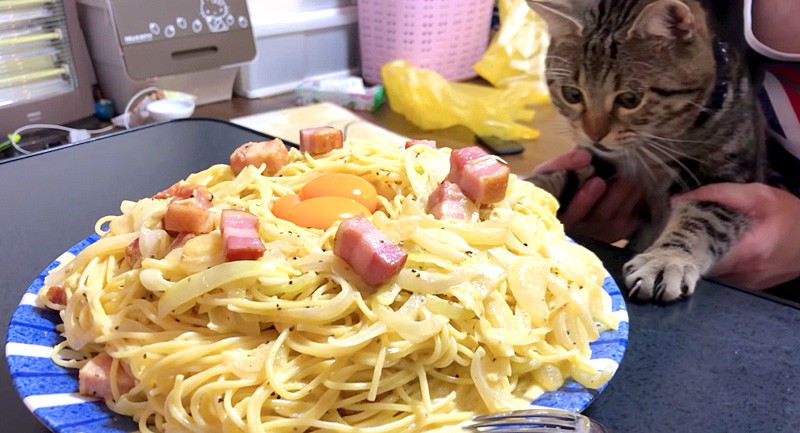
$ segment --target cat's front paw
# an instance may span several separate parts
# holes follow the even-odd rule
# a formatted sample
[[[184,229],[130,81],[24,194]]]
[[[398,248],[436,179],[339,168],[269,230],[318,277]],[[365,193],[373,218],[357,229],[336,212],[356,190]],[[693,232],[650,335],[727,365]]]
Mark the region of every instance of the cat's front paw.
[[[537,174],[527,179],[525,179],[538,187],[546,191],[558,199],[565,187],[567,182],[568,174],[566,171],[556,171],[552,172],[546,172]]]
[[[679,251],[668,249],[653,249],[637,255],[623,267],[625,283],[629,289],[629,298],[647,301],[673,301],[691,296],[700,277],[700,269],[691,256]]]

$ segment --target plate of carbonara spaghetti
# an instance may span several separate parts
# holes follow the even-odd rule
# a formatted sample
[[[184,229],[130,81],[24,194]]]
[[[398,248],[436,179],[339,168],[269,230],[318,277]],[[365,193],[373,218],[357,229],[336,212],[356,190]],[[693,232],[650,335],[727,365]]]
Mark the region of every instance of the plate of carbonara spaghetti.
[[[97,220],[92,234],[53,261],[29,287],[11,320],[5,349],[12,379],[26,406],[53,432],[381,432],[456,431],[473,416],[539,405],[580,412],[606,387],[622,359],[628,339],[628,318],[622,294],[595,254],[568,239],[556,217],[557,202],[551,195],[509,173],[503,161],[476,148],[442,149],[429,142],[409,142],[404,150],[371,141],[344,141],[333,127],[301,131],[300,148],[287,149],[280,140],[243,144],[228,160],[191,175],[151,197],[122,201],[119,214]]]

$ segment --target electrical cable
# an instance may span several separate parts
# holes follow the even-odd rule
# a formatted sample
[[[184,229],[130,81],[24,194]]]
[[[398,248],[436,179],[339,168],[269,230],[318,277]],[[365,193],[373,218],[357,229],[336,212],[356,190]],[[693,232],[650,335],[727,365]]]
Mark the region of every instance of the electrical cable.
[[[123,116],[123,122],[126,130],[130,129],[129,122],[129,118],[128,114],[134,102],[140,97],[150,92],[157,91],[162,91],[162,89],[155,87],[148,87],[141,90],[134,95],[128,102],[122,114]]]
[[[64,131],[70,133],[70,143],[87,138],[92,135],[101,134],[112,130],[118,126],[113,124],[103,128],[94,130],[88,130],[76,128],[72,128],[60,125],[50,124],[29,124],[19,128],[12,133],[9,138],[10,144],[19,152],[26,155],[34,153],[23,148],[18,144],[21,139],[20,133],[32,129],[52,129]],[[126,130],[130,129],[129,117],[128,114],[134,102],[142,96],[150,92],[159,91],[163,90],[157,87],[146,87],[135,94],[128,102],[122,114],[123,118],[123,124]]]

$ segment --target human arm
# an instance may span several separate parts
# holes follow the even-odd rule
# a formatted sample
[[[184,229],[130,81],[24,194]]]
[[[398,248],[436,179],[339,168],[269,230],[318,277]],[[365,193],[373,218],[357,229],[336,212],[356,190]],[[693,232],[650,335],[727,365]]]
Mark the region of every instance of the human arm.
[[[758,52],[764,56],[778,60],[791,61],[800,61],[800,26],[796,25],[800,12],[800,2],[793,0],[745,0],[744,8],[745,22],[745,34],[749,45]]]
[[[762,184],[745,184],[721,183],[705,186],[673,198],[673,205],[685,200],[700,200],[713,201],[741,211],[750,216],[750,225],[745,233],[712,269],[711,274],[715,279],[740,287],[753,290],[763,290],[791,280],[800,276],[800,199],[789,192]]]
[[[608,181],[596,176],[588,179],[580,186],[568,204],[559,212],[559,217],[569,234],[588,237],[608,243],[612,243],[629,237],[639,226],[641,222],[637,216],[637,208],[642,200],[642,192],[634,183],[621,179]],[[541,164],[532,173],[534,180],[537,175],[564,170],[576,171],[589,167],[592,157],[589,151],[578,149]]]

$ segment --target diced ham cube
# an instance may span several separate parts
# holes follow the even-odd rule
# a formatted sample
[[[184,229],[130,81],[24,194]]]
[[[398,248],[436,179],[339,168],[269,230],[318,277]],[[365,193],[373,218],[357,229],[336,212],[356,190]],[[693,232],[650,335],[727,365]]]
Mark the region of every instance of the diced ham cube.
[[[163,220],[164,230],[174,233],[188,232],[196,234],[202,234],[211,232],[214,228],[215,224],[214,214],[208,210],[188,204],[179,202],[174,202],[169,204]]]
[[[206,209],[212,206],[213,195],[203,186],[192,184],[185,184],[180,186],[175,195],[175,199],[178,200],[194,199],[201,208]]]
[[[208,233],[214,229],[215,222],[215,218],[213,213],[207,210],[212,206],[212,201],[213,196],[205,187],[192,184],[186,184],[181,186],[175,194],[175,196],[168,206],[163,221],[163,228],[174,236],[182,232],[188,232],[196,234]]]
[[[311,155],[317,155],[329,152],[334,149],[339,149],[343,147],[343,134],[341,130],[331,127],[308,128],[300,130],[300,136],[299,149],[304,152],[308,152]]]
[[[179,248],[183,247],[187,242],[196,236],[196,234],[188,232],[181,232],[174,238],[169,247],[169,251]]]
[[[137,238],[133,241],[126,247],[125,252],[125,260],[131,267],[135,267],[138,262],[142,259],[142,255],[141,251],[139,247],[139,238]]]
[[[465,195],[476,203],[483,204],[492,203],[502,200],[505,196],[510,173],[510,169],[496,158],[477,146],[452,150],[450,161],[451,166],[448,180],[457,184]]]
[[[91,396],[104,398],[108,398],[113,396],[111,385],[111,373],[112,359],[107,353],[101,353],[86,363],[79,371],[79,393],[86,396]],[[124,394],[131,390],[135,385],[135,379],[124,369],[122,365],[118,365],[116,372],[116,385],[119,392]]]
[[[242,145],[233,152],[230,157],[230,166],[237,176],[246,166],[251,165],[258,167],[262,164],[266,164],[266,174],[270,176],[275,174],[288,163],[288,151],[283,141],[277,138],[272,140],[261,142],[249,142]]]
[[[387,282],[401,271],[405,264],[408,257],[406,253],[368,220],[362,214],[342,221],[335,236],[334,243],[334,254],[346,261],[367,285],[376,286]]]
[[[153,196],[154,199],[165,199],[173,197],[176,194],[180,187],[180,182],[177,182],[168,188],[160,192]]]
[[[65,306],[67,303],[67,298],[66,289],[61,285],[56,285],[49,288],[46,294],[48,301],[54,304],[59,305]]]
[[[258,232],[258,218],[254,215],[245,211],[227,209],[222,212],[220,223],[224,252],[226,261],[247,260],[254,260],[259,258],[263,255],[265,248]]]
[[[435,149],[437,148],[437,144],[436,141],[432,140],[410,140],[406,142],[405,147],[407,149],[416,145],[419,144]]]
[[[443,219],[448,218],[465,220],[468,216],[468,209],[470,205],[469,201],[457,184],[444,180],[431,195],[428,200],[426,211],[438,219]]]

